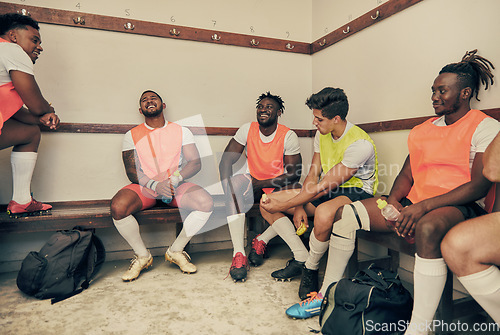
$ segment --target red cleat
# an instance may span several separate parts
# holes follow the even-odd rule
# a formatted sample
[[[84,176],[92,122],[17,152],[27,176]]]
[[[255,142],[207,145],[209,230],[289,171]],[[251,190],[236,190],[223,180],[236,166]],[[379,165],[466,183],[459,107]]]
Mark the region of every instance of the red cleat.
[[[41,203],[32,198],[30,202],[26,204],[19,204],[13,200],[9,202],[7,209],[7,214],[12,218],[17,218],[29,216],[49,215],[52,208],[52,206],[48,204]]]

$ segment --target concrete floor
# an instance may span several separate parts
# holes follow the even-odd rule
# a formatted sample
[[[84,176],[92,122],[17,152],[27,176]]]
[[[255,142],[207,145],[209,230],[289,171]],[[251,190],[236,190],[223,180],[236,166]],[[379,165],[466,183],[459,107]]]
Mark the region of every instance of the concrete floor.
[[[40,334],[68,334],[72,335],[103,334],[123,335],[128,334],[245,334],[254,335],[277,334],[310,334],[310,329],[319,329],[318,318],[303,320],[289,319],[285,313],[286,308],[299,301],[297,292],[300,280],[277,282],[269,276],[271,272],[284,266],[291,253],[285,246],[272,247],[271,256],[261,267],[251,268],[246,282],[235,283],[227,276],[231,260],[231,250],[191,254],[193,262],[198,268],[198,272],[190,275],[182,274],[177,266],[165,262],[162,257],[155,257],[153,267],[147,270],[135,281],[127,283],[121,281],[121,275],[128,267],[129,261],[118,261],[106,262],[100,273],[89,289],[78,295],[53,305],[47,300],[40,300],[24,295],[16,286],[16,273],[0,274],[0,334]]]
[[[191,254],[193,263],[197,265],[199,271],[193,275],[182,274],[175,265],[165,262],[163,257],[155,257],[153,267],[147,270],[135,281],[127,283],[121,281],[121,275],[128,267],[128,261],[114,261],[106,262],[98,276],[88,289],[81,294],[53,305],[47,300],[39,300],[25,295],[16,288],[16,272],[0,274],[0,334],[75,335],[101,334],[124,335],[186,334],[219,335],[293,335],[312,334],[311,330],[319,330],[318,317],[305,320],[292,320],[285,315],[286,308],[299,301],[297,293],[300,280],[277,282],[270,277],[271,272],[284,266],[292,254],[284,244],[270,245],[270,256],[261,267],[251,268],[246,283],[234,283],[228,275],[232,252],[228,250]],[[470,330],[475,323],[486,324],[493,321],[485,315],[477,315],[456,322],[467,323]],[[483,332],[461,331],[454,334],[498,334],[498,332]]]

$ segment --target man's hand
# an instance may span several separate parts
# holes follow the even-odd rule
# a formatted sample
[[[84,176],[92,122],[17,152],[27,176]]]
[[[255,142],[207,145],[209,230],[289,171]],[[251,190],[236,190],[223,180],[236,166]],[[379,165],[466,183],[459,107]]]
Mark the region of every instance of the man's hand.
[[[56,129],[59,125],[60,121],[59,117],[54,113],[56,112],[50,112],[52,113],[47,113],[43,115],[39,118],[39,122],[43,125],[49,127],[49,129]],[[51,109],[53,110],[52,106]]]
[[[299,229],[302,223],[304,223],[308,228],[308,217],[306,212],[303,206],[296,206],[294,210],[293,221],[296,228]]]
[[[266,200],[262,199],[261,198],[260,204],[263,209],[270,213],[275,213],[284,211],[287,208],[284,206],[284,202],[274,199],[269,195],[268,195]]]
[[[173,197],[174,195],[174,190],[173,186],[170,182],[168,179],[161,182],[160,181],[156,187],[156,192],[160,195],[161,195],[165,197]]]
[[[409,234],[413,234],[416,228],[417,223],[428,211],[425,206],[424,201],[417,203],[401,209],[401,214],[398,219],[396,223],[396,227],[398,232],[400,236],[405,237],[409,235]]]

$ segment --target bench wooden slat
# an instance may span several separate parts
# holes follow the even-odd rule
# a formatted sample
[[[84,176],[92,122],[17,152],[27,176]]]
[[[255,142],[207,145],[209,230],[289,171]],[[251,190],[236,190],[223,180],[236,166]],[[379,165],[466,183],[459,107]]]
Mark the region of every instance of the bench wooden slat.
[[[70,229],[78,225],[90,228],[105,228],[114,226],[111,218],[110,209],[110,200],[97,200],[93,201],[76,201],[56,202],[50,203],[53,207],[50,215],[33,216],[15,219],[9,217],[6,212],[6,205],[0,205],[0,233],[15,233],[30,232],[53,231]],[[178,209],[160,203],[160,204],[152,208],[134,214],[140,224],[171,224],[182,223],[182,219]],[[224,212],[225,208],[222,196],[216,195],[214,198],[214,212]],[[255,204],[247,213],[247,217],[258,217],[260,213],[258,204]]]

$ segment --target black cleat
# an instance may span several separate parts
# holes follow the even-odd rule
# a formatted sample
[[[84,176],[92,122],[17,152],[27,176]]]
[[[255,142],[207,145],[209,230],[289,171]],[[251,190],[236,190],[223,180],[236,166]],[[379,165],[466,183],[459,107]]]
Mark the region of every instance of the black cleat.
[[[312,270],[308,269],[304,266],[303,270],[302,271],[302,275],[301,282],[299,288],[299,296],[300,300],[305,300],[311,292],[318,292],[319,290],[318,277],[318,270]]]
[[[240,252],[238,252],[233,258],[233,260],[230,269],[230,275],[234,282],[240,281],[243,282],[246,280],[248,266],[249,268],[247,257],[245,256]]]
[[[262,265],[264,260],[264,258],[268,258],[266,250],[267,244],[263,241],[259,241],[257,238],[259,235],[253,239],[252,242],[252,247],[250,252],[248,258],[249,263],[256,267]]]
[[[278,280],[285,281],[285,280],[289,281],[294,278],[299,276],[302,274],[302,270],[305,262],[299,262],[292,258],[292,259],[288,261],[285,268],[280,270],[274,271],[271,275],[277,282]]]

